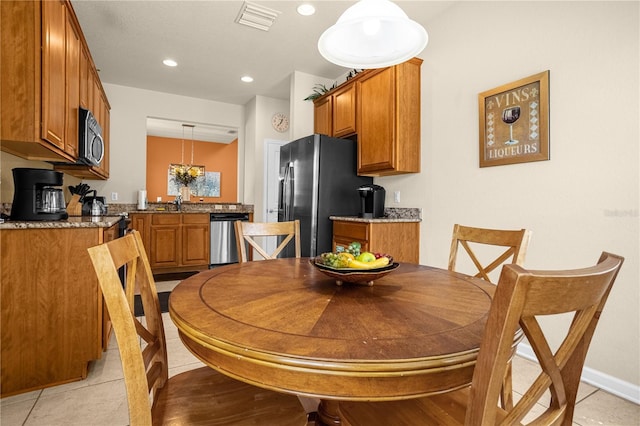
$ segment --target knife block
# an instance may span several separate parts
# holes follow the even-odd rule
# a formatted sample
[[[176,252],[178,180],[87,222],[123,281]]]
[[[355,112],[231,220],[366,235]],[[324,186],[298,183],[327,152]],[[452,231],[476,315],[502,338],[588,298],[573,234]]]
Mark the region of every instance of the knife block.
[[[69,216],[82,216],[82,203],[79,202],[80,198],[80,194],[74,194],[70,200],[66,208],[67,212]]]

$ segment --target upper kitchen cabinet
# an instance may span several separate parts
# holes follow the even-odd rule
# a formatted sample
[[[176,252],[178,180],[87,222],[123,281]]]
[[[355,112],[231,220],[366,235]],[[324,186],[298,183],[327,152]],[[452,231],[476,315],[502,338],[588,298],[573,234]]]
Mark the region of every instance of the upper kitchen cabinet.
[[[66,48],[67,14],[65,4],[59,1],[42,2],[42,56],[41,63],[42,67],[41,82],[42,103],[41,107],[42,117],[41,137],[58,148],[64,150],[65,146],[65,118],[67,114],[66,108]]]
[[[353,84],[343,84],[338,88],[319,98],[314,101],[314,133],[318,133],[336,137],[343,137],[352,135],[356,133],[356,86]]]
[[[322,134],[330,136],[333,136],[332,123],[332,96],[325,96],[314,101],[314,133]]]
[[[420,172],[420,68],[423,60],[415,58],[404,63],[388,68],[372,70],[357,80],[358,97],[357,116],[358,138],[358,175],[378,176]]]
[[[2,96],[0,100],[0,141],[2,150],[26,159],[73,164],[62,171],[82,178],[88,166],[74,165],[79,155],[78,136],[79,105],[89,99],[83,89],[87,87],[83,79],[90,74],[97,74],[83,35],[69,0],[33,1],[0,1],[0,51]],[[109,106],[98,78],[97,85],[105,109],[100,124],[108,132]],[[92,178],[107,178],[109,169],[100,173],[91,173]],[[94,88],[90,90],[92,100]]]
[[[333,102],[332,103],[333,108],[332,119],[333,136],[338,137],[348,136],[356,133],[356,86],[352,85],[346,85],[336,90],[332,95]]]
[[[314,101],[314,131],[336,137],[348,137],[356,134],[358,145],[358,175],[379,176],[420,172],[420,69],[423,61],[416,57],[404,63],[386,68],[365,70],[333,90]]]

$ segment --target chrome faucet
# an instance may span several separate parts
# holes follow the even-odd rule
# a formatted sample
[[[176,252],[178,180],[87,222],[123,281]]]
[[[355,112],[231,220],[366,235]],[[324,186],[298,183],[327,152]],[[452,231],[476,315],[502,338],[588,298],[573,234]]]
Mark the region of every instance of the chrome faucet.
[[[175,206],[176,204],[177,211],[181,211],[182,198],[180,194],[178,195],[177,195],[174,201]]]

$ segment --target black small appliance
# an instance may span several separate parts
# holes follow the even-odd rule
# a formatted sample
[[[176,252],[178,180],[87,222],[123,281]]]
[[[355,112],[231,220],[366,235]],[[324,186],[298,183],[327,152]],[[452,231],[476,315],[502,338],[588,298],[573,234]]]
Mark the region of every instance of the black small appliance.
[[[98,166],[104,157],[104,141],[102,135],[102,129],[93,114],[89,110],[79,107],[79,155],[78,162],[93,166]]]
[[[15,168],[12,170],[14,181],[14,194],[11,211],[11,220],[23,221],[44,220],[50,221],[68,219],[63,192],[59,187],[63,185],[63,173],[51,170],[28,168]]]
[[[384,217],[385,189],[379,185],[371,184],[359,186],[358,190],[361,198],[361,211],[358,217],[367,218],[377,218]]]

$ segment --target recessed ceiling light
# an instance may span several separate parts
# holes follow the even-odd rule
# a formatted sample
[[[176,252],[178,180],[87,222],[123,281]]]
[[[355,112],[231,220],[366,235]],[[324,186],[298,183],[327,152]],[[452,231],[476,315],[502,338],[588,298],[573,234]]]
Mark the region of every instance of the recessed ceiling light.
[[[177,62],[171,59],[165,59],[164,61],[163,59],[163,64],[170,67],[176,67],[178,65]]]
[[[298,6],[297,11],[300,15],[307,16],[313,15],[315,12],[315,8],[313,5],[309,4],[300,4],[302,5]]]
[[[245,76],[241,77],[242,78],[240,79],[244,82],[248,83],[253,82],[254,79],[250,76]]]

